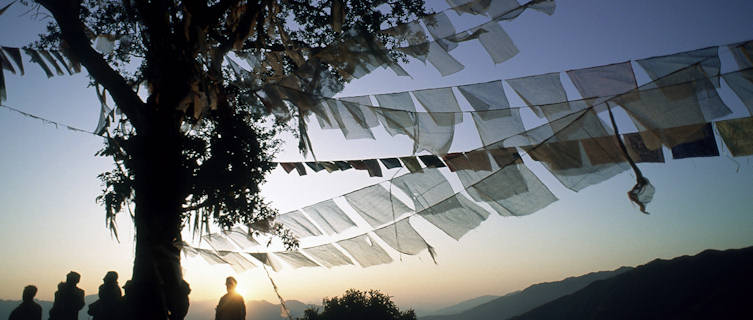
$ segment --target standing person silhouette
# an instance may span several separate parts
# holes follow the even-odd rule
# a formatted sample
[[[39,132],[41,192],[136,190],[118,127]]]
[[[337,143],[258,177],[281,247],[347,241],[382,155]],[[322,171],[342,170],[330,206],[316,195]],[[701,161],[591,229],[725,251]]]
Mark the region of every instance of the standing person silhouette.
[[[245,303],[242,296],[235,291],[237,284],[237,280],[233,277],[227,277],[226,282],[227,294],[222,296],[216,308],[216,313],[215,320],[244,320],[246,315]]]
[[[112,320],[121,318],[123,309],[122,293],[117,281],[119,275],[114,271],[108,271],[103,280],[103,284],[99,286],[98,295],[99,299],[91,304],[89,306],[88,314],[93,316],[93,320]]]
[[[80,279],[80,275],[72,270],[66,277],[66,282],[62,282],[58,284],[58,290],[55,292],[53,306],[50,311],[50,320],[77,320],[79,311],[82,309],[85,304],[84,297],[84,291],[76,286]]]
[[[35,302],[33,298],[37,292],[37,288],[33,285],[29,285],[24,288],[22,295],[22,303],[12,311],[8,319],[11,320],[41,320],[42,316],[42,310],[40,305]]]

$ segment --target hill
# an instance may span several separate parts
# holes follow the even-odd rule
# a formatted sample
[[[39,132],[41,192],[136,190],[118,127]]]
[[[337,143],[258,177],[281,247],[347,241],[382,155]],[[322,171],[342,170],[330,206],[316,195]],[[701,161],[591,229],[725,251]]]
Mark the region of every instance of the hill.
[[[431,313],[431,316],[450,315],[457,314],[475,307],[493,300],[498,298],[501,296],[489,295],[485,295],[478,297],[463,301],[454,305],[440,309]],[[422,319],[425,317],[421,317]]]
[[[538,307],[514,319],[518,320],[539,319],[753,319],[753,308],[750,303],[753,299],[753,247],[721,251],[707,250],[695,256],[684,256],[668,260],[656,260],[610,279],[594,282],[578,292],[560,298]]]
[[[595,281],[609,278],[632,269],[628,267],[622,267],[612,271],[604,271],[591,273],[575,277],[570,277],[560,281],[543,283],[533,285],[521,291],[512,293],[498,298],[468,310],[452,315],[422,317],[421,320],[456,320],[507,319],[514,316],[522,314],[536,307],[560,297],[573,293],[585,287]]]

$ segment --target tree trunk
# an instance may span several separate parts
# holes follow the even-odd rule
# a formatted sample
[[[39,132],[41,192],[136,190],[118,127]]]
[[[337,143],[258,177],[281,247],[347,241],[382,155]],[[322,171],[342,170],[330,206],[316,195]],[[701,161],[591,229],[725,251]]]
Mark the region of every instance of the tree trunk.
[[[132,286],[126,290],[128,315],[129,319],[183,319],[188,309],[188,286],[183,280],[180,262],[181,226],[181,204],[180,145],[176,138],[177,132],[170,130],[168,123],[154,120],[148,134],[140,134],[134,137],[136,151],[132,156],[135,162],[135,205],[136,249],[133,269]]]

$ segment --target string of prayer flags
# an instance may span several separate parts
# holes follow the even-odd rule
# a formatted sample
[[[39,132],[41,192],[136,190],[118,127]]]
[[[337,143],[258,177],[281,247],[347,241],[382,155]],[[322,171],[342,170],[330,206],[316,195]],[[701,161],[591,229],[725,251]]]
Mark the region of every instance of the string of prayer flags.
[[[658,148],[654,150],[649,149],[644,142],[640,133],[629,133],[623,135],[623,140],[626,146],[628,154],[634,162],[638,163],[643,162],[664,163],[665,160],[662,148]]]
[[[375,234],[391,247],[395,250],[403,254],[412,255],[417,255],[425,249],[432,248],[411,225],[408,219],[403,219],[391,225],[383,227],[374,231]]]
[[[278,163],[285,171],[287,173],[289,173],[296,169],[295,163],[285,162],[282,162]]]
[[[375,95],[376,100],[383,109],[378,110],[379,120],[384,128],[391,136],[395,136],[399,134],[403,134],[415,139],[415,123],[414,114],[416,109],[412,99],[408,92]]]
[[[251,235],[247,230],[243,230],[241,227],[237,226],[228,230],[221,232],[241,249],[247,249],[253,247],[259,246],[259,244]]]
[[[408,157],[402,157],[398,158],[403,162],[404,165],[411,173],[420,172],[422,171],[422,168],[418,161],[416,157],[412,156]]]
[[[753,69],[748,69],[726,74],[722,76],[727,84],[740,99],[748,110],[750,115],[753,115]]]
[[[333,117],[347,140],[360,139],[374,139],[374,137],[366,122],[365,115],[359,106],[342,100],[337,100],[327,99],[326,102]]]
[[[228,264],[237,273],[241,273],[246,271],[257,267],[258,266],[238,252],[230,251],[217,251],[219,258]]]
[[[753,67],[753,41],[748,41],[744,42],[738,43],[727,46],[732,53],[735,60],[740,68],[740,69],[744,69]]]
[[[701,77],[705,77],[716,80],[713,81],[718,88],[718,76],[720,72],[721,62],[718,56],[718,47],[715,46],[691,51],[637,60],[636,61],[648,74],[653,81],[661,81],[656,85],[666,85],[675,84],[686,81],[699,79]],[[698,63],[703,71],[703,75],[697,74],[677,74],[676,72],[690,67]]]
[[[363,160],[363,164],[366,166],[368,173],[370,177],[382,177],[381,167],[379,166],[379,162],[375,159],[365,159],[367,160]]]
[[[465,153],[466,157],[470,164],[470,169],[476,171],[492,171],[490,160],[486,150],[482,149],[477,149],[475,150],[469,151]]]
[[[753,117],[727,120],[716,122],[716,127],[720,135],[731,154],[736,157],[743,156],[753,155],[753,133]]]
[[[368,235],[366,234],[349,239],[338,241],[337,244],[350,254],[361,266],[365,268],[371,266],[392,262],[393,260],[386,251]]]
[[[508,60],[515,56],[519,53],[519,49],[515,45],[510,37],[499,24],[496,20],[491,22],[487,23],[474,30],[474,32],[480,32],[478,38],[483,47],[492,59],[495,64],[499,64]]]
[[[418,212],[419,215],[451,237],[457,241],[465,234],[479,226],[482,222],[488,218],[489,213],[462,194],[458,193],[432,206]]]
[[[42,59],[40,54],[35,50],[24,48],[24,52],[32,59],[30,60],[40,66],[40,68],[44,71],[48,78],[50,78],[54,76],[52,72],[46,64]]]
[[[211,247],[216,250],[233,250],[236,248],[229,239],[220,233],[215,233],[211,234],[203,235],[202,239]]]
[[[566,93],[560,79],[560,73],[550,73],[505,80],[527,105],[540,117],[546,117],[547,120],[551,121],[555,118],[550,113],[557,110],[552,110],[552,108],[542,108],[536,106],[549,105],[554,105],[568,101]]]
[[[703,124],[731,113],[731,111],[720,98],[713,85],[703,74],[699,65],[692,65],[669,76],[681,75],[690,81],[655,88],[653,82],[643,86],[637,90],[622,95],[613,99],[614,103],[621,106],[628,114],[636,125],[649,149],[657,149],[662,144],[672,147],[678,144],[694,140],[687,134],[695,132],[684,132],[680,130],[667,131],[662,129],[675,128]]]
[[[392,185],[396,187],[411,198],[413,202],[415,211],[421,211],[437,204],[455,194],[455,193],[444,175],[441,174],[438,169],[432,168],[427,168],[421,172],[403,175],[395,178],[391,180]]]
[[[294,163],[295,168],[299,175],[302,176],[307,175],[306,170],[302,163]]]
[[[330,268],[338,266],[347,265],[353,265],[353,262],[351,260],[332,244],[325,244],[323,245],[317,246],[309,248],[301,249],[301,251],[312,257],[319,264],[325,267]]]
[[[276,272],[282,270],[282,265],[277,261],[273,258],[271,254],[263,252],[249,252],[248,254],[263,264],[270,267],[271,268]]]
[[[450,172],[454,172],[458,170],[468,169],[470,165],[464,153],[458,152],[455,153],[450,153],[442,156],[442,160],[443,159]]]
[[[598,104],[614,96],[619,95],[637,88],[637,82],[635,78],[631,62],[626,62],[568,71],[567,74],[583,98],[588,98],[601,97],[601,99],[594,101],[594,104]]]
[[[509,102],[504,91],[501,80],[496,80],[494,81],[463,85],[457,87],[459,91],[469,103],[474,110],[479,111],[484,111],[492,109],[505,109],[509,108]]]
[[[343,196],[350,205],[367,223],[373,227],[377,227],[393,221],[402,214],[412,211],[398,199],[394,198],[389,191],[379,184],[376,184],[347,194]]]
[[[281,224],[288,229],[298,238],[303,238],[322,235],[322,234],[314,224],[300,211],[296,210],[291,212],[277,215],[274,221]]]
[[[324,166],[321,164],[317,162],[305,162],[307,166],[313,170],[314,172],[318,172],[322,170],[324,170]]]
[[[225,260],[221,258],[218,254],[211,250],[197,248],[196,251],[200,257],[204,259],[205,261],[211,265],[222,264],[228,264]]]
[[[11,58],[15,63],[18,69],[19,69],[20,75],[24,75],[24,67],[22,61],[21,53],[19,48],[9,47],[2,47],[2,48],[7,54],[7,56]]]
[[[282,260],[295,269],[306,267],[319,267],[319,264],[318,264],[307,257],[299,251],[286,251],[284,252],[276,252],[275,255]]]
[[[326,234],[331,235],[342,232],[356,225],[340,207],[331,199],[303,208],[303,210]]]
[[[340,170],[340,169],[335,163],[326,161],[319,162],[319,164],[329,173]]]
[[[433,155],[421,155],[417,157],[424,163],[425,167],[430,168],[439,168],[446,167],[445,165],[437,156]]]
[[[711,124],[709,123],[700,127],[694,126],[690,130],[697,130],[698,133],[694,135],[697,139],[679,144],[671,148],[672,155],[674,159],[681,159],[695,157],[712,157],[719,156],[719,152]],[[666,131],[678,130],[686,130],[686,128],[675,128],[671,129],[667,129]]]
[[[7,64],[4,59],[0,61],[0,102],[7,100],[7,94],[6,90],[4,77],[4,73],[3,69],[5,69],[6,64]]]
[[[386,167],[384,168],[390,169],[402,167],[401,163],[400,163],[399,159],[395,158],[383,158],[378,160]]]
[[[348,162],[344,161],[334,161],[334,163],[338,168],[339,170],[344,171],[351,169],[352,167]]]

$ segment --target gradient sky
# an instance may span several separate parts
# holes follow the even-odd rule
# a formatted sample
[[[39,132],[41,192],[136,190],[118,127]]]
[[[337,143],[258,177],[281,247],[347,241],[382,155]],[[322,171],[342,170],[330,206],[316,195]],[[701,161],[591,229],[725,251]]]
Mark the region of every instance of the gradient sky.
[[[721,157],[669,160],[664,164],[641,164],[641,169],[658,190],[646,216],[627,200],[626,192],[635,182],[630,171],[577,193],[567,190],[537,163],[526,162],[560,200],[542,210],[526,217],[491,217],[457,242],[425,223],[416,227],[439,251],[438,266],[426,255],[396,257],[395,263],[367,268],[349,267],[286,270],[272,274],[285,298],[320,304],[321,297],[339,295],[349,288],[380,289],[393,296],[400,306],[423,309],[443,306],[484,294],[504,294],[537,282],[558,280],[569,276],[699,252],[708,248],[724,249],[753,245],[753,166],[749,157],[732,158],[720,140]],[[112,239],[104,223],[104,210],[93,201],[101,189],[95,175],[111,168],[111,160],[92,156],[102,145],[101,138],[65,130],[0,109],[0,299],[19,299],[23,285],[37,284],[40,299],[51,299],[57,283],[72,269],[82,273],[81,288],[93,294],[107,270],[118,271],[122,282],[130,277],[133,254],[133,231],[127,214],[120,215],[120,244]],[[414,62],[405,67],[414,78],[401,78],[382,70],[349,84],[341,96],[385,93],[518,77],[607,64],[753,39],[753,1],[680,1],[561,0],[553,17],[531,11],[502,24],[522,53],[507,62],[495,66],[478,43],[464,44],[452,52],[467,68],[460,73],[442,78],[433,67]],[[24,78],[5,73],[9,105],[37,115],[90,130],[96,126],[100,106],[84,75],[47,79],[37,66],[27,64]],[[263,187],[264,195],[283,213],[382,181],[386,178],[369,178],[365,172],[318,173],[302,177],[276,169]],[[412,145],[404,139],[394,139],[378,128],[375,141],[345,141],[339,132],[311,131],[314,148],[320,160],[410,155]],[[227,266],[209,266],[200,259],[187,259],[183,262],[186,279],[192,284],[192,300],[217,299],[224,291],[224,277],[235,273]],[[43,16],[21,15],[26,9],[16,4],[0,18],[0,45],[21,46],[33,41],[46,23]],[[263,271],[257,268],[237,276],[247,299],[277,300]],[[460,151],[480,146],[466,118],[451,149]],[[747,116],[738,98],[723,84],[719,92],[736,117]],[[301,161],[293,140],[277,158],[282,161]],[[735,68],[726,49],[719,50],[724,72]],[[513,106],[524,105],[507,86],[505,91]],[[566,82],[569,98],[579,98],[573,87]],[[431,7],[445,8],[444,1],[427,1]],[[644,72],[636,68],[639,81],[647,81]]]

